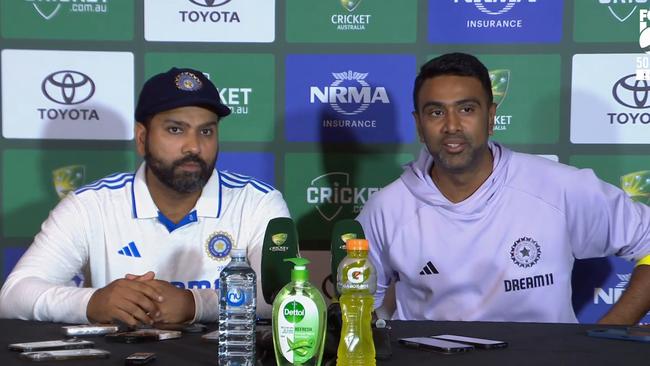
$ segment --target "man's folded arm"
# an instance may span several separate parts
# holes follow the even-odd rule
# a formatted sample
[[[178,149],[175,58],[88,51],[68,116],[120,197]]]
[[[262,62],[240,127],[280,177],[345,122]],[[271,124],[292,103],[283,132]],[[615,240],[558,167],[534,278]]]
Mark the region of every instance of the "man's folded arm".
[[[74,287],[72,281],[73,277],[81,272],[88,258],[87,234],[88,216],[74,195],[70,194],[57,205],[43,225],[40,233],[36,235],[34,241],[19,261],[7,279],[0,293],[0,317],[76,323],[84,323],[88,321],[86,315],[86,306],[95,289]]]

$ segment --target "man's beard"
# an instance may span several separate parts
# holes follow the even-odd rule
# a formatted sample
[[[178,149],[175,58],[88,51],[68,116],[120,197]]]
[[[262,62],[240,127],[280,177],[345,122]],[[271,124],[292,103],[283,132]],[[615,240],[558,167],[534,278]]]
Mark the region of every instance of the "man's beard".
[[[193,193],[201,190],[205,185],[209,179],[214,168],[214,162],[210,165],[196,155],[188,155],[181,159],[175,161],[170,165],[165,164],[162,160],[158,159],[151,154],[147,146],[145,146],[145,161],[147,166],[158,179],[158,180],[171,189],[179,193]],[[197,163],[200,167],[200,171],[184,172],[182,171],[176,172],[177,168],[183,164],[190,162]]]

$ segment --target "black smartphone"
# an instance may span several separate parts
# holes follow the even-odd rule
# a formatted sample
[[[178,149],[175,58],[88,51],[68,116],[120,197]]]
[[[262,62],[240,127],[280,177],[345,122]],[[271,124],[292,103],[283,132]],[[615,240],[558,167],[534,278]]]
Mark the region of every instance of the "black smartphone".
[[[392,350],[390,340],[390,333],[388,328],[372,328],[373,339],[375,348],[375,355],[376,359],[383,360],[390,359],[392,355]]]
[[[445,334],[446,335],[439,335],[429,336],[433,338],[445,340],[467,344],[474,346],[481,349],[494,349],[503,348],[507,347],[508,343],[503,341],[486,339]]]
[[[127,343],[136,343],[152,341],[160,341],[170,339],[181,338],[181,332],[172,330],[150,329],[140,329],[133,331],[108,334],[104,337],[108,341]]]
[[[125,365],[143,365],[148,363],[151,362],[156,359],[156,357],[155,353],[145,352],[138,352],[130,355],[125,358]]]
[[[76,349],[89,348],[94,347],[94,342],[86,340],[82,340],[77,338],[71,338],[67,339],[35,342],[15,343],[8,346],[9,350],[24,352],[31,352],[51,350]]]
[[[105,350],[89,348],[84,349],[76,349],[56,350],[33,352],[24,352],[19,355],[22,358],[32,361],[49,361],[64,360],[83,359],[106,358],[110,357],[110,352]]]
[[[427,337],[413,337],[411,338],[405,338],[399,339],[399,343],[408,347],[427,350],[430,350],[447,354],[451,354],[465,352],[473,350],[475,346],[454,342],[438,339]]]

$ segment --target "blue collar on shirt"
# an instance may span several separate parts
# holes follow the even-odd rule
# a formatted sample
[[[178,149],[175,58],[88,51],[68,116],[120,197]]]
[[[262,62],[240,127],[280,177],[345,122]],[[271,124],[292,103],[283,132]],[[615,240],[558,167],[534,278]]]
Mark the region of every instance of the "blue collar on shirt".
[[[176,224],[168,218],[161,212],[158,212],[158,219],[167,229],[170,233],[177,229],[186,225],[193,222],[197,222],[197,217],[196,210],[194,210],[189,213],[180,221]]]

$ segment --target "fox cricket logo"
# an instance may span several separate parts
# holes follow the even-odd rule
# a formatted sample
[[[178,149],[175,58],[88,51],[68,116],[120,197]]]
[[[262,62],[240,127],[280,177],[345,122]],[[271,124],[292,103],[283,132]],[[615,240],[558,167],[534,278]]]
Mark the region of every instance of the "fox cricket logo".
[[[639,46],[646,54],[650,54],[650,26],[649,22],[650,18],[650,9],[640,9],[639,12],[640,31],[639,40]],[[641,57],[637,57],[636,62],[636,80],[650,80],[650,56],[643,56]]]
[[[494,70],[490,70],[489,75],[491,82],[491,87],[494,99],[494,103],[496,103],[498,108],[501,106],[507,94],[510,80],[511,71],[507,69],[498,69]],[[494,130],[499,131],[506,131],[511,122],[512,115],[501,115],[497,114],[495,117],[495,121]]]
[[[632,200],[643,203],[650,206],[650,170],[645,170],[643,171],[639,171],[626,174],[620,177],[621,188],[630,196]]]
[[[109,0],[24,0],[25,3],[31,4],[37,13],[45,20],[49,20],[66,11],[76,13],[108,13],[109,9]]]
[[[522,237],[515,241],[510,250],[510,256],[513,263],[522,268],[529,268],[536,264],[539,260],[541,255],[541,247],[533,238],[527,237]]]
[[[362,1],[363,0],[339,0],[344,10],[347,10],[347,13],[339,14],[332,14],[330,18],[331,23],[335,26],[338,31],[362,31],[366,30],[366,26],[370,24],[371,16],[370,14],[353,14]]]
[[[273,252],[285,252],[288,250],[288,246],[284,245],[288,237],[288,233],[277,233],[271,236],[271,241],[273,242],[274,246],[270,247],[269,250]]]
[[[233,240],[231,235],[225,232],[216,232],[210,235],[206,242],[205,250],[207,255],[212,259],[219,262],[223,262],[229,259],[229,254],[231,250],[234,246]]]
[[[53,181],[54,187],[59,199],[63,199],[68,193],[77,189],[83,185],[85,178],[85,166],[81,165],[71,165],[58,168],[52,171]]]
[[[642,4],[647,3],[647,0],[598,0],[600,6],[607,6],[610,13],[615,19],[622,23],[628,20],[635,12],[638,8],[638,4]]]
[[[350,209],[345,211],[354,214],[359,213],[372,194],[376,193],[381,188],[373,187],[350,187],[350,174],[346,172],[330,172],[317,177],[312,180],[306,192],[307,202],[315,206],[320,215],[327,221],[332,221],[342,212],[344,207]]]
[[[605,288],[594,288],[594,304],[597,305],[601,303],[601,302],[606,304],[611,305],[618,301],[620,297],[627,287],[632,274],[630,273],[621,274],[617,273],[616,275],[619,280],[615,287]]]
[[[181,22],[198,23],[241,23],[239,13],[236,11],[220,10],[215,8],[217,8],[230,3],[235,0],[187,0],[196,9],[188,10],[180,10],[179,13]]]

